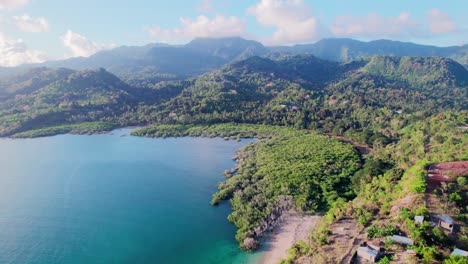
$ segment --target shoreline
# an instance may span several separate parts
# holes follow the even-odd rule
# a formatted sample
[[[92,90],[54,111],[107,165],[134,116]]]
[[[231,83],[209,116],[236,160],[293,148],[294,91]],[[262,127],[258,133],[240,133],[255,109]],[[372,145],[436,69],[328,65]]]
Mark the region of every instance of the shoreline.
[[[294,212],[290,212],[283,216],[284,220],[271,232],[265,234],[260,250],[261,254],[262,254],[257,263],[260,264],[276,264],[281,260],[287,258],[287,250],[295,243],[300,240],[306,240],[310,233],[310,229],[317,224],[321,217],[317,215],[301,215]]]

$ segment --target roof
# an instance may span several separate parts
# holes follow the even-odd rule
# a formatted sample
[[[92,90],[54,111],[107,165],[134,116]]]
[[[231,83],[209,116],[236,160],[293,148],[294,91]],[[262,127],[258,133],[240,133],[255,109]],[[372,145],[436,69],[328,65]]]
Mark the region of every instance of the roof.
[[[424,216],[415,216],[414,219],[416,222],[423,222],[424,220]]]
[[[361,254],[365,254],[377,257],[379,253],[377,250],[374,250],[366,246],[362,246],[358,248],[358,255]]]
[[[456,255],[461,256],[468,257],[468,252],[457,248],[455,248],[452,253],[451,256]]]
[[[407,237],[396,235],[394,235],[390,238],[393,240],[401,244],[409,245],[413,245],[414,244],[414,240],[411,239]]]
[[[451,217],[444,215],[434,215],[434,217],[440,220],[449,224],[453,224],[453,219]]]

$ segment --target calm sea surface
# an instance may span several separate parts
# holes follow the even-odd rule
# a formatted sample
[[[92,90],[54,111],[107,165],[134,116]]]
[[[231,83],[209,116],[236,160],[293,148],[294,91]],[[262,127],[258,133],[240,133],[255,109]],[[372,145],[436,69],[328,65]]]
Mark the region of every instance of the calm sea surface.
[[[247,254],[239,250],[234,239],[235,227],[225,219],[230,211],[228,203],[213,208],[209,203],[217,183],[223,180],[222,172],[233,166],[232,155],[249,141],[236,142],[219,139],[187,138],[152,139],[126,136],[130,130],[116,130],[112,134],[87,136],[65,135],[45,138],[20,140],[0,139],[0,263],[81,263],[254,263],[259,256]]]

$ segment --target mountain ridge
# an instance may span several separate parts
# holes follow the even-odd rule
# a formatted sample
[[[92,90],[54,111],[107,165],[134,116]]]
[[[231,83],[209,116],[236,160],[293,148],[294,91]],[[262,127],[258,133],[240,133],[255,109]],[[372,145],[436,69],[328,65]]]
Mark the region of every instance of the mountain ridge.
[[[134,79],[137,74],[145,73],[139,79],[151,77],[155,80],[163,80],[184,79],[197,76],[233,62],[255,56],[273,56],[311,54],[319,58],[332,61],[347,62],[365,58],[373,55],[416,56],[430,57],[434,56],[451,58],[466,66],[468,65],[468,45],[459,46],[441,47],[389,40],[378,40],[366,42],[347,38],[324,39],[312,44],[302,44],[291,46],[268,47],[254,40],[248,40],[238,37],[230,37],[228,38],[197,38],[184,45],[172,45],[160,43],[154,43],[143,46],[123,46],[108,50],[101,51],[87,58],[81,57],[55,61],[50,61],[39,64],[24,65],[14,68],[0,68],[0,76],[16,71],[16,68],[35,67],[68,68],[76,70],[82,70],[90,68],[104,68],[122,78],[127,79]]]

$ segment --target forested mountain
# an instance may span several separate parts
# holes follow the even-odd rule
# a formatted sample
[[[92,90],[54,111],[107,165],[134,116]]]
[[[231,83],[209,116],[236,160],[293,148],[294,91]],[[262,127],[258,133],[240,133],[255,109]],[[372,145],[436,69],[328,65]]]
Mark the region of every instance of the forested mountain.
[[[227,181],[219,185],[219,190],[213,197],[213,205],[230,198],[233,211],[228,218],[239,228],[236,237],[243,249],[252,250],[258,246],[257,238],[277,222],[283,212],[292,208],[299,212],[312,213],[318,210],[328,211],[320,227],[310,237],[310,243],[292,257],[291,261],[304,254],[312,256],[328,243],[328,226],[345,216],[364,227],[373,221],[385,220],[394,201],[408,194],[425,191],[424,167],[430,163],[466,159],[466,131],[468,103],[468,70],[453,59],[438,57],[403,57],[376,55],[347,62],[325,60],[310,54],[289,55],[285,53],[264,56],[250,56],[256,53],[264,55],[266,51],[257,43],[234,39],[219,42],[205,38],[180,47],[159,45],[146,47],[139,51],[142,59],[135,59],[126,47],[118,50],[128,63],[122,66],[120,78],[103,68],[79,71],[44,67],[18,70],[12,77],[3,77],[0,82],[0,136],[21,137],[36,137],[67,133],[96,133],[130,125],[146,126],[133,133],[140,136],[222,136],[227,138],[256,137],[262,140],[243,149],[237,156],[238,165],[226,174]],[[427,249],[425,240],[418,236],[410,225],[403,223],[402,228],[418,241],[419,254]],[[358,147],[370,152],[369,156],[359,154],[353,146],[328,136],[344,138]],[[176,79],[200,74],[211,71],[195,78],[182,80]],[[358,201],[371,202],[371,209]],[[109,54],[110,65],[115,58]],[[357,196],[358,204],[351,202]]]
[[[185,45],[151,44],[144,46],[124,46],[109,50],[101,51],[87,58],[82,57],[56,61],[51,61],[36,65],[28,65],[33,67],[40,66],[55,68],[61,67],[79,70],[94,68],[103,68],[125,79],[145,79],[152,78],[156,80],[164,80],[183,79],[199,75],[210,71],[221,66],[236,60],[244,59],[256,55],[263,55],[268,53],[268,49],[258,42],[233,37],[216,39],[208,38],[198,38]]]
[[[50,84],[56,81],[61,80],[68,76],[74,72],[73,70],[61,68],[57,69],[52,69],[44,67],[40,67],[38,68],[34,68],[22,70],[21,72],[0,79],[0,101],[16,96],[16,95],[27,94],[31,93],[38,89]]]
[[[43,87],[56,81],[63,79],[75,71],[67,69],[62,68],[56,69],[52,69],[44,67],[35,68],[27,69],[23,70],[16,74],[11,75],[0,79],[0,101],[20,94],[26,94],[31,93],[38,89]]]
[[[466,109],[467,101],[467,70],[453,60],[441,58],[403,57],[391,57],[377,56],[348,63],[326,61],[311,55],[283,56],[276,60],[259,57],[253,57],[235,62],[191,81],[162,82],[148,86],[129,85],[103,69],[76,72],[60,81],[49,84],[45,81],[43,87],[32,89],[29,93],[9,99],[0,104],[1,135],[8,135],[36,128],[63,124],[96,121],[111,122],[120,125],[158,123],[205,124],[232,122],[245,123],[261,123],[275,125],[286,125],[302,128],[318,129],[324,132],[346,133],[358,133],[367,143],[373,143],[378,137],[380,141],[390,141],[395,136],[384,128],[368,132],[368,126],[385,127],[390,116],[425,111],[431,113],[435,111]]]
[[[123,79],[136,85],[142,85],[146,81],[156,82],[171,80],[180,80],[204,74],[227,64],[254,56],[262,56],[276,58],[286,55],[310,54],[322,59],[341,62],[348,62],[376,55],[395,56],[444,57],[453,59],[464,65],[468,65],[468,45],[448,47],[439,47],[403,42],[384,40],[365,42],[349,39],[325,39],[313,44],[305,44],[283,47],[265,47],[261,43],[236,37],[227,38],[198,38],[185,45],[172,45],[157,43],[144,46],[124,46],[108,50],[101,51],[87,58],[82,57],[56,61],[51,61],[40,64],[19,66],[14,68],[0,68],[0,76],[9,76],[19,72],[23,69],[33,67],[66,68],[77,70],[96,68],[104,68]]]
[[[192,41],[185,46],[187,49],[201,53],[206,55],[211,56],[219,57],[227,61],[231,61],[244,59],[248,58],[252,56],[257,56],[264,55],[269,53],[269,49],[264,46],[260,43],[255,41],[250,40],[246,40],[238,37],[234,37],[230,38],[197,38]]]
[[[273,47],[269,50],[293,54],[300,54],[309,53],[323,59],[335,61],[350,61],[374,55],[399,56],[434,57],[444,57],[453,59],[464,65],[468,65],[468,44],[463,46],[440,47],[434,46],[417,44],[409,42],[405,42],[388,40],[378,40],[367,42],[360,41],[352,39],[340,38],[333,38],[331,39],[324,39],[312,44],[303,44],[286,47]]]
[[[44,86],[28,94],[22,95],[5,101],[0,104],[0,121],[1,125],[0,134],[7,135],[20,131],[60,124],[75,123],[90,121],[94,121],[103,117],[110,118],[117,115],[121,115],[125,111],[125,107],[131,102],[137,101],[131,93],[131,88],[116,77],[102,69],[97,70],[87,70],[74,73],[60,80]]]
[[[375,56],[369,59],[343,64],[321,60],[309,55],[302,55],[273,60],[257,57],[234,63],[200,78],[191,86],[183,90],[181,94],[170,101],[151,110],[151,114],[156,121],[162,123],[180,122],[185,123],[206,123],[229,122],[263,123],[279,125],[292,125],[305,128],[319,128],[329,132],[336,131],[340,133],[352,128],[358,129],[377,124],[373,119],[378,115],[393,115],[398,112],[411,112],[441,109],[456,109],[467,108],[467,70],[452,60],[439,58],[403,58]]]

